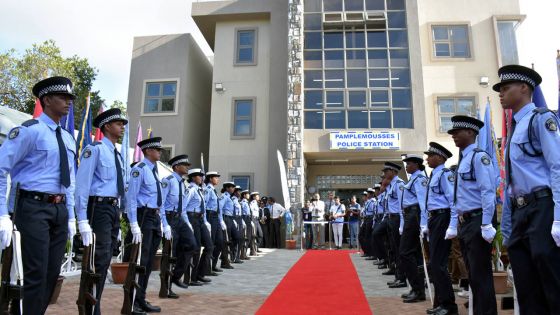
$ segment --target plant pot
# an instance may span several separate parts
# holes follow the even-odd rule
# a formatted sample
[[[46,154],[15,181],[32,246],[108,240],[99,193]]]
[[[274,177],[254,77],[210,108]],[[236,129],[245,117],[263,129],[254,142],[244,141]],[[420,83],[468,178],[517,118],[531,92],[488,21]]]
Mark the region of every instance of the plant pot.
[[[507,273],[505,272],[494,272],[493,275],[494,287],[496,295],[497,294],[504,294],[508,292],[509,290],[507,284]]]
[[[57,304],[56,303],[61,291],[63,282],[65,278],[64,276],[59,275],[49,302],[49,305],[53,304]]]
[[[111,264],[111,271],[113,282],[116,284],[124,284],[128,271],[128,263],[115,263]]]
[[[161,253],[156,253],[156,254],[153,261],[152,266],[152,271],[158,271],[160,270],[162,255]]]
[[[285,241],[286,247],[285,245],[286,249],[296,249],[296,241],[294,240],[287,240]]]

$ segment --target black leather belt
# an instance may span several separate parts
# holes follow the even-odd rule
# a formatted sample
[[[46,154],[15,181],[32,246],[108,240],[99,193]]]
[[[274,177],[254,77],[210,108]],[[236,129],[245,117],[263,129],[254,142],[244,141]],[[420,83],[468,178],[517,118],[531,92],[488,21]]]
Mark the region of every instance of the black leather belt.
[[[248,215],[242,215],[242,218],[245,219],[249,219],[252,217]]]
[[[394,214],[390,213],[386,215],[388,216],[386,217],[392,218],[396,218],[394,217],[399,218],[400,218],[400,215],[398,214]]]
[[[187,215],[190,217],[201,218],[203,215],[203,213],[187,212]]]
[[[463,221],[467,221],[483,214],[483,210],[479,208],[480,209],[476,209],[465,212],[460,216],[460,220]]]
[[[112,197],[91,196],[90,196],[88,200],[88,203],[92,203],[95,201],[96,204],[102,204],[116,206],[118,203],[118,198]]]
[[[219,215],[217,211],[208,211],[207,209],[207,216],[210,217],[219,217]]]
[[[181,213],[176,211],[166,211],[165,213],[167,218],[177,218],[181,216]]]
[[[451,210],[448,208],[444,209],[440,209],[430,210],[428,212],[429,218],[431,218],[441,214],[447,213]]]
[[[514,205],[514,208],[520,208],[524,207],[534,201],[538,199],[544,198],[552,196],[552,192],[550,188],[547,187],[533,192],[528,194],[522,195],[518,195],[520,196],[510,198],[512,205]]]
[[[44,203],[55,204],[65,203],[67,197],[63,194],[51,194],[33,191],[28,191],[21,189],[20,190],[20,197],[25,198],[33,199],[34,200],[44,202]]]
[[[157,208],[141,207],[139,208],[138,209],[138,210],[147,211],[155,213],[157,215],[159,215],[160,211],[160,210],[161,209]]]
[[[416,205],[412,205],[407,207],[403,209],[404,214],[407,214],[413,211],[415,211],[416,212],[420,210],[419,206],[417,205],[419,204],[414,204]]]
[[[374,216],[372,215],[366,215],[365,218],[367,220],[373,219]]]

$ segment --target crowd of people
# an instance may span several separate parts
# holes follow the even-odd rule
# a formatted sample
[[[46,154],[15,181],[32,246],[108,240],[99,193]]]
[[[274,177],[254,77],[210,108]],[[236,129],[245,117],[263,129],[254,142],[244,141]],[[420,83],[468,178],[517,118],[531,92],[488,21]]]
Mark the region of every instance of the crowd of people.
[[[129,228],[124,242],[140,247],[139,272],[131,307],[122,309],[123,314],[141,314],[162,310],[145,299],[154,257],[163,239],[173,243],[171,255],[175,258],[170,282],[181,288],[212,283],[209,278],[258,253],[260,246],[281,247],[281,219],[287,211],[271,197],[261,198],[259,192],[244,190],[232,182],[223,182],[219,194],[220,173],[191,167],[187,155],[178,155],[168,162],[174,173],[160,180],[157,164],[161,157],[161,138],[155,137],[138,142],[145,158],[132,166],[128,184],[123,179],[124,160],[115,146],[128,122],[118,109],[107,110],[96,117],[93,124],[102,131],[104,139],[84,148],[78,162],[76,144],[71,134],[60,127],[60,120],[68,112],[74,97],[71,80],[63,77],[53,77],[38,82],[32,90],[43,108],[43,114],[11,130],[0,148],[0,238],[1,249],[21,247],[21,258],[24,274],[23,291],[17,279],[8,282],[2,273],[2,292],[9,292],[13,313],[36,314],[45,313],[59,275],[67,241],[79,231],[84,246],[94,246],[96,280],[89,289],[96,303],[78,304],[100,314],[102,292],[118,233],[122,205]],[[456,279],[467,278],[473,299],[474,314],[498,314],[492,278],[492,243],[496,234],[495,217],[498,176],[489,154],[477,148],[476,139],[484,123],[473,117],[454,115],[449,133],[460,151],[457,169],[446,168],[445,163],[453,154],[444,146],[431,141],[425,155],[432,174],[426,175],[423,156],[410,154],[404,159],[408,182],[398,176],[402,168],[398,163],[388,162],[384,164],[382,181],[365,192],[362,206],[354,196],[346,207],[332,193],[327,204],[316,195],[303,207],[304,220],[321,224],[305,225],[306,248],[324,248],[326,239],[333,240],[337,250],[342,247],[345,216],[349,227],[351,248],[360,245],[366,258],[395,278],[387,284],[392,288],[412,287],[402,298],[405,303],[425,301],[426,274],[435,287],[434,305],[427,314],[458,314],[448,265],[457,270]],[[514,114],[507,143],[505,162],[505,195],[501,229],[513,271],[521,314],[557,314],[560,307],[560,187],[560,137],[558,116],[546,109],[537,109],[531,100],[534,89],[542,80],[533,69],[514,65],[500,68],[501,81],[493,87],[499,93],[503,108],[512,110]],[[178,298],[170,284],[163,298]],[[429,256],[422,251],[425,238],[428,242]],[[7,203],[8,176],[11,180],[10,198]],[[426,273],[420,268],[426,259],[429,267]],[[333,232],[325,231],[325,222],[329,222]],[[134,261],[132,253],[125,253],[125,259]],[[6,297],[2,295],[0,301],[5,308]],[[17,244],[11,244],[12,236],[16,236]]]

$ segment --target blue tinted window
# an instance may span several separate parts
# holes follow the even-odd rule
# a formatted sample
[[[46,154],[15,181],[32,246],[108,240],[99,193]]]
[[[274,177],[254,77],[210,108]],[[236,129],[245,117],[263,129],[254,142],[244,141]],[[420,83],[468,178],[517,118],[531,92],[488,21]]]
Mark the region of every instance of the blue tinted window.
[[[375,110],[377,111],[370,111],[371,128],[391,128],[391,118],[390,111],[386,110],[386,111]]]
[[[387,46],[387,40],[385,31],[368,31],[367,33],[367,37],[368,47],[373,48],[386,48]]]
[[[173,112],[175,108],[175,104],[177,89],[177,82],[151,82],[146,84],[145,93],[144,113]]]
[[[326,93],[326,97],[327,101],[326,103],[326,107],[344,107],[344,92],[342,91],[327,91]]]
[[[345,11],[363,11],[363,0],[345,0],[344,3],[345,7]]]
[[[305,109],[319,109],[323,108],[323,91],[319,90],[317,91],[305,91],[304,96],[305,103],[304,106]]]
[[[342,11],[343,9],[342,0],[323,0],[323,7],[324,11]]]
[[[366,91],[349,91],[348,93],[349,107],[366,107]]]
[[[369,70],[369,83],[370,87],[374,88],[375,87],[389,87],[389,71],[386,69],[372,69],[374,70]]]
[[[325,111],[325,128],[328,129],[342,129],[346,128],[345,117],[345,111],[339,110],[341,111]]]
[[[391,66],[394,67],[407,67],[409,66],[408,55],[408,51],[405,49],[393,49],[390,51],[391,61]]]
[[[326,70],[325,73],[325,88],[344,88],[345,81],[344,78],[344,70]]]
[[[370,94],[371,98],[371,106],[374,107],[388,107],[389,105],[389,91],[387,90],[372,90]]]
[[[365,111],[348,111],[348,128],[368,128],[368,114],[367,110]]]
[[[242,190],[250,190],[250,176],[236,175],[234,176],[232,176],[232,180],[236,185],[241,187]]]
[[[324,33],[324,48],[327,49],[338,48],[342,48],[344,47],[343,40],[343,36],[342,32],[328,32]]]
[[[321,111],[305,111],[304,116],[304,127],[307,129],[323,129],[323,115],[322,117],[323,112]]]
[[[385,1],[383,0],[365,0],[367,10],[385,10]]]
[[[338,50],[336,51],[325,51],[325,68],[343,68],[344,66],[344,51],[342,50]]]
[[[399,12],[389,12],[387,13],[388,21],[388,27],[391,28],[406,28],[406,13],[403,11]]]
[[[410,110],[397,110],[393,111],[393,124],[394,128],[413,128],[413,118],[412,111]]]
[[[321,88],[323,87],[322,82],[322,71],[308,70],[304,72],[304,86],[307,88]]]
[[[346,63],[347,67],[356,67],[365,68],[366,64],[365,55],[365,50],[349,50],[347,51],[346,52],[346,59],[347,59]]]
[[[392,69],[391,72],[392,86],[395,87],[410,87],[410,76],[409,69]]]
[[[393,31],[389,31],[389,39],[390,47],[408,47],[407,31],[405,30],[395,30]]]
[[[387,9],[390,10],[404,10],[405,8],[405,0],[387,0]]]
[[[346,32],[346,48],[364,48],[365,46],[365,36],[364,32],[359,31],[361,32]]]
[[[411,108],[411,93],[410,89],[393,89],[392,92],[392,107],[395,108]]]
[[[150,83],[148,84],[147,85],[147,96],[160,96],[160,86],[162,86],[158,83]]]
[[[386,67],[388,66],[388,62],[387,51],[385,50],[369,50],[368,53],[368,59],[369,67]]]
[[[359,88],[363,87],[367,87],[367,73],[365,69],[363,70],[347,70],[347,78],[348,86],[349,88],[353,88],[357,87]]]
[[[236,100],[234,110],[235,110],[234,123],[234,136],[251,136],[253,133],[253,100]]]
[[[255,30],[243,30],[237,32],[237,56],[236,63],[254,63],[255,36]]]
[[[307,49],[322,49],[322,36],[320,32],[305,32],[304,39],[304,48]]]
[[[304,29],[307,30],[321,30],[322,22],[322,15],[320,14],[306,14],[304,20]]]

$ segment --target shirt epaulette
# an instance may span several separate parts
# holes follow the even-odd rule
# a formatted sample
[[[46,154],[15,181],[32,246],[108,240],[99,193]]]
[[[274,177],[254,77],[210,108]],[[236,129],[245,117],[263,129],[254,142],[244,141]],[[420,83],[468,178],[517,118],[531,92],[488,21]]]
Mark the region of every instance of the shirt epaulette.
[[[534,113],[544,114],[545,113],[550,112],[552,111],[545,107],[538,107],[534,109],[533,110]]]
[[[36,119],[31,119],[29,120],[28,120],[22,123],[21,125],[25,127],[29,127],[37,124],[40,122]]]
[[[102,142],[98,141],[96,142],[95,142],[90,145],[95,146],[102,144]]]
[[[165,178],[168,180],[174,179],[173,178],[174,176],[173,175],[169,175],[169,176]]]
[[[138,168],[143,168],[146,164],[143,162],[141,162],[136,165],[134,166]]]

